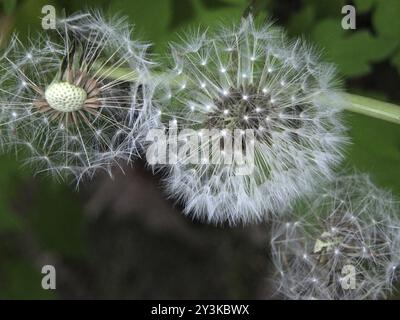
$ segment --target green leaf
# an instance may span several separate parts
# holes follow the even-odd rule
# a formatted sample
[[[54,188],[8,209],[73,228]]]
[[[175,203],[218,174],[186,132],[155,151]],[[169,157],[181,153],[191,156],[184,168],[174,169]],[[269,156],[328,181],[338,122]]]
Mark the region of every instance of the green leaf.
[[[391,61],[393,65],[397,68],[398,73],[400,74],[400,50],[398,50],[394,56],[393,56]]]
[[[325,1],[317,0],[309,0],[307,1],[303,1],[305,2],[309,5],[314,7],[315,9],[316,15],[319,17],[338,17],[338,18],[342,16],[341,11],[342,7],[346,4],[344,0],[323,0]]]
[[[67,14],[70,14],[74,12],[82,10],[86,10],[86,8],[95,8],[101,10],[105,10],[108,6],[110,1],[108,0],[81,0],[77,1],[61,0],[57,0],[57,2],[61,8],[65,8]]]
[[[305,34],[309,32],[312,28],[314,23],[315,17],[315,8],[309,5],[304,7],[304,8],[292,15],[289,21],[287,28],[289,34],[294,35]]]
[[[349,162],[362,172],[368,172],[379,185],[390,189],[398,196],[400,196],[400,172],[399,168],[400,160],[400,126],[398,125],[356,114],[348,113],[348,119],[352,140],[352,144],[349,149]]]
[[[370,11],[373,5],[375,4],[376,0],[354,0],[355,7],[357,12],[360,13],[364,13]]]
[[[12,14],[15,10],[17,4],[17,0],[3,0],[3,8],[6,15],[8,15]]]
[[[11,258],[1,262],[0,269],[0,298],[5,299],[51,299],[56,298],[55,292],[51,290],[44,290],[41,285],[42,277],[41,270],[38,270],[31,262],[19,259],[15,259]]]
[[[204,6],[205,7],[211,9],[219,8],[223,8],[229,6],[229,2],[226,0],[201,0],[201,1]]]
[[[37,0],[33,1],[24,1],[18,6],[18,10],[15,11],[15,29],[18,30],[18,34],[24,39],[25,39],[32,35],[34,30],[41,32],[44,32],[41,25],[41,18],[43,15],[41,12],[42,7],[46,5],[52,5],[57,8],[56,4],[56,0]]]
[[[136,30],[135,35],[141,34],[142,38],[156,43],[163,41],[168,33],[170,33],[170,28],[169,28],[172,16],[172,6],[170,0],[133,1],[119,0],[113,0],[109,6],[109,10],[114,13],[119,12],[129,17],[130,22],[136,26]],[[123,12],[120,11],[123,7]]]
[[[192,0],[195,6],[197,15],[196,14],[196,19],[192,22],[194,25],[199,24],[203,26],[209,27],[213,27],[218,25],[224,23],[228,25],[233,22],[238,23],[249,4],[247,0],[228,0],[224,1],[230,6],[224,8],[220,8],[212,10],[210,10],[204,7],[199,0]]]
[[[180,36],[189,30],[198,29],[199,27],[210,28],[220,25],[221,23],[228,25],[231,23],[237,23],[241,20],[242,15],[248,4],[247,0],[225,0],[227,7],[222,8],[218,7],[213,9],[206,8],[202,2],[202,0],[188,0],[190,3],[190,10],[193,10],[193,18],[190,20],[186,20],[174,21],[173,24],[175,26],[179,25],[179,27],[164,34],[162,41],[156,43],[156,51],[163,53],[168,50],[168,42],[173,41],[179,41]]]
[[[195,10],[192,1],[187,1],[183,2],[179,0],[171,0],[172,2],[172,15],[170,24],[170,28],[173,29],[184,23],[186,23],[193,19],[195,16]]]
[[[399,43],[400,39],[400,0],[385,0],[383,1],[378,1],[376,9],[373,16],[373,22],[376,30],[379,35],[389,38],[398,43]]]
[[[353,33],[342,29],[340,21],[332,19],[325,19],[316,25],[312,33],[313,40],[324,48],[328,58],[338,65],[340,72],[344,75],[350,77],[361,76],[368,73],[371,67],[371,63],[381,61],[388,57],[395,48],[397,44],[387,38],[379,38],[375,37],[368,31],[363,30]]]
[[[16,214],[16,213],[11,210],[10,209],[8,203],[7,203],[1,199],[0,200],[0,232],[5,232],[20,231],[22,228],[23,224],[21,220]]]

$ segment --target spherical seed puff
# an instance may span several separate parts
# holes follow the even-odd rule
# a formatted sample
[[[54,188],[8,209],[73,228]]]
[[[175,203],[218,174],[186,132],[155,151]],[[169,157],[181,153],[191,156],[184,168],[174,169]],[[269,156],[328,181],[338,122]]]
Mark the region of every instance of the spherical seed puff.
[[[191,129],[197,130],[214,129],[220,130],[220,135],[212,138],[217,143],[235,130],[243,133],[249,131],[253,132],[254,139],[249,139],[243,149],[253,149],[252,156],[254,164],[249,172],[239,174],[237,162],[210,163],[207,159],[194,163],[181,155],[177,161],[168,164],[169,174],[164,183],[169,194],[183,203],[185,213],[209,222],[230,224],[258,222],[267,217],[276,216],[303,194],[313,190],[321,180],[331,178],[334,167],[343,159],[343,147],[346,141],[344,126],[339,115],[343,102],[335,88],[334,78],[335,70],[331,65],[320,63],[314,50],[301,41],[289,41],[281,31],[270,25],[257,26],[250,16],[232,29],[223,27],[215,32],[194,32],[189,34],[179,43],[171,44],[170,72],[161,79],[154,98],[160,105],[160,127],[169,132],[175,127],[180,131]],[[193,133],[187,133],[187,140],[193,138]]]
[[[147,118],[151,116],[150,100],[148,90],[140,80],[148,77],[150,63],[146,53],[148,45],[132,39],[131,33],[132,28],[121,19],[114,18],[107,21],[97,13],[79,13],[57,21],[56,30],[44,31],[29,40],[29,44],[23,44],[15,34],[6,50],[1,56],[0,65],[1,70],[0,91],[0,127],[3,150],[17,150],[29,165],[37,172],[47,172],[57,178],[71,178],[79,181],[84,177],[90,177],[99,170],[103,170],[111,174],[111,168],[117,164],[119,160],[132,160],[137,154],[139,136],[146,131]]]
[[[351,299],[351,300],[384,298],[393,290],[394,282],[398,279],[400,263],[400,212],[398,203],[390,193],[376,187],[366,175],[338,177],[333,183],[309,198],[307,203],[299,206],[292,212],[288,212],[288,217],[282,221],[278,221],[273,224],[271,232],[271,243],[272,259],[276,269],[277,290],[287,299]]]

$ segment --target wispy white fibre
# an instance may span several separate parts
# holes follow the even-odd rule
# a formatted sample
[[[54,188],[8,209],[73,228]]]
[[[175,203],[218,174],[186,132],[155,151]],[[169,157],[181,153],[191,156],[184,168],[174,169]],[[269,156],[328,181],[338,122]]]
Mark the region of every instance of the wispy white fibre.
[[[57,21],[56,30],[44,31],[29,40],[29,44],[23,44],[15,34],[8,47],[0,56],[0,126],[1,146],[7,150],[14,150],[22,155],[37,173],[47,172],[57,178],[72,178],[79,182],[83,177],[92,177],[96,171],[103,170],[111,174],[111,168],[121,159],[130,161],[138,154],[138,137],[146,131],[146,120],[151,114],[149,90],[141,84],[141,79],[148,78],[150,63],[147,58],[148,45],[132,39],[132,28],[122,19],[116,18],[105,21],[99,13],[79,13]]]
[[[332,178],[334,167],[343,159],[343,147],[346,141],[345,130],[339,115],[343,102],[334,89],[334,67],[320,62],[313,49],[300,40],[289,41],[281,31],[268,24],[258,27],[250,16],[232,28],[221,28],[215,32],[191,32],[179,43],[171,44],[171,68],[167,75],[160,78],[155,98],[160,105],[160,124],[166,128],[172,120],[179,130],[188,129],[227,129],[254,130],[254,171],[247,175],[237,175],[235,165],[202,163],[189,165],[185,158],[170,167],[165,185],[169,194],[183,203],[185,213],[209,222],[230,224],[258,222],[265,218],[278,215],[304,193],[314,190],[320,181]]]
[[[384,298],[394,289],[394,281],[398,280],[400,264],[400,212],[398,203],[391,194],[378,188],[372,183],[367,175],[356,175],[338,178],[330,185],[288,214],[288,218],[273,224],[271,245],[272,257],[276,270],[277,289],[286,299],[348,299],[355,300]]]

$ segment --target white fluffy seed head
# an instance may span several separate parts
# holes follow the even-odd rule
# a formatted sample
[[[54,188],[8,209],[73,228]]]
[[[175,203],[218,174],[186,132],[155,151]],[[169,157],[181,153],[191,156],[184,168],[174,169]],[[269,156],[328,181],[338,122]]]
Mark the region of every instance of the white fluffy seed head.
[[[272,239],[271,243],[272,259],[276,268],[275,278],[278,292],[288,299],[350,299],[354,300],[383,298],[393,290],[395,281],[399,278],[398,268],[400,264],[400,212],[398,204],[390,193],[377,188],[366,175],[355,175],[338,178],[316,195],[310,197],[288,214],[288,218],[283,221],[278,221],[273,224],[271,232]]]
[[[170,167],[170,174],[165,183],[169,193],[185,203],[185,213],[213,223],[245,223],[262,221],[266,216],[278,215],[296,199],[305,193],[313,190],[320,180],[330,178],[334,167],[341,161],[343,147],[346,139],[339,113],[343,102],[334,90],[334,68],[330,65],[320,63],[310,47],[301,41],[289,42],[282,32],[270,25],[256,26],[250,16],[233,29],[222,28],[215,32],[197,32],[189,34],[182,43],[171,45],[171,71],[159,81],[156,98],[162,107],[161,126],[167,126],[169,121],[174,118],[179,119],[177,126],[181,129],[254,130],[254,171],[248,175],[237,175],[237,164],[215,163],[188,164],[187,159],[182,159]],[[184,80],[187,86],[183,89],[174,85]]]
[[[12,37],[9,45],[0,56],[0,105],[0,116],[1,146],[7,149],[23,149],[27,164],[31,165],[37,173],[46,172],[57,178],[72,178],[79,182],[84,177],[91,178],[96,171],[103,170],[111,175],[111,168],[121,160],[129,161],[137,156],[140,138],[144,134],[152,121],[151,88],[144,84],[144,79],[148,79],[150,64],[147,58],[148,45],[132,39],[132,29],[123,19],[113,18],[107,21],[98,13],[78,13],[64,19],[57,20],[56,32],[50,30],[31,38],[29,46],[25,46],[16,35]],[[125,68],[126,75],[115,77],[117,68]]]

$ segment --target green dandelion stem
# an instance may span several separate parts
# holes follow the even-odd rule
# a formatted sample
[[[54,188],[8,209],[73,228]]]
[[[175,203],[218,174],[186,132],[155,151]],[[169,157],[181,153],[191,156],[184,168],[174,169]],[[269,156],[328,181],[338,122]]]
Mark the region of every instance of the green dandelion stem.
[[[135,71],[120,67],[108,67],[98,62],[93,65],[96,71],[96,75],[101,78],[105,78],[120,81],[130,82],[134,82],[138,80],[139,78],[139,74]]]
[[[390,103],[371,98],[348,93],[343,93],[342,95],[346,102],[345,109],[352,112],[398,124],[400,124],[400,106]],[[102,76],[120,81],[138,81],[138,75],[136,72],[122,68],[114,68],[110,69],[102,65],[99,75]],[[175,80],[173,84],[178,85],[181,81]]]
[[[357,113],[398,124],[400,124],[400,106],[391,103],[385,102],[371,98],[357,95],[353,94],[346,93],[342,94],[347,102],[345,109],[355,113]]]

